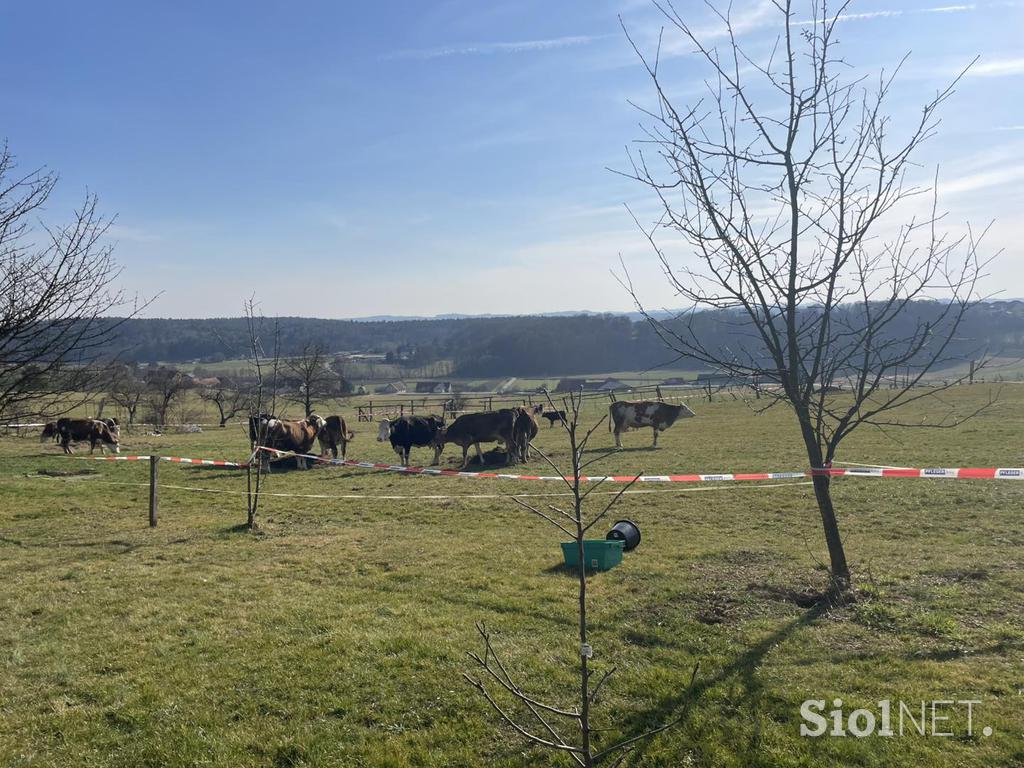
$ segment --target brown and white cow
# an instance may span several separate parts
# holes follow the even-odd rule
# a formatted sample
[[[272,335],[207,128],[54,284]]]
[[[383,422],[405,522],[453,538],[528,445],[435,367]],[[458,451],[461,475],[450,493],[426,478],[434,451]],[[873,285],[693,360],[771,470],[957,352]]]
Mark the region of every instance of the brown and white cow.
[[[325,455],[330,450],[334,459],[338,458],[340,449],[341,458],[346,460],[347,443],[354,438],[354,432],[348,429],[343,417],[335,415],[324,418],[324,424],[317,434],[321,455]]]
[[[104,453],[104,445],[112,446],[114,452],[119,453],[118,436],[105,421],[89,419],[75,419],[63,417],[56,422],[56,428],[59,438],[60,445],[66,454],[72,454],[71,443],[89,440],[90,444],[90,453],[93,453],[97,445],[100,445],[101,454]]]
[[[505,443],[509,462],[515,461],[515,423],[518,409],[501,409],[497,411],[463,414],[448,426],[438,431],[437,442],[441,451],[447,443],[453,443],[462,447],[462,469],[468,465],[468,447],[475,445],[478,458],[482,463],[483,459],[480,443],[500,441]]]
[[[670,427],[680,418],[692,417],[696,414],[684,404],[674,405],[656,401],[616,401],[609,408],[609,430],[614,430],[616,448],[622,448],[620,433],[627,430],[644,427],[652,427],[654,436],[653,447],[657,447],[659,433]]]
[[[324,419],[314,414],[302,420],[269,419],[266,423],[266,433],[265,446],[281,451],[293,452],[297,454],[309,454],[320,430],[324,425]],[[308,469],[307,460],[304,456],[300,455],[295,457],[298,469]]]
[[[537,415],[543,411],[543,405],[533,406],[515,408],[516,414],[514,426],[513,452],[518,461],[526,462],[530,460],[530,443],[536,436],[538,431]]]

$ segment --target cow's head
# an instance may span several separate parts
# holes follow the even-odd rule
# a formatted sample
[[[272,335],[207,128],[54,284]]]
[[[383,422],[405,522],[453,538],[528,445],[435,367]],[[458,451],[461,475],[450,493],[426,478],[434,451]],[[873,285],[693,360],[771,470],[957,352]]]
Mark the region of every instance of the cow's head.
[[[685,404],[680,404],[679,418],[683,418],[694,417],[695,413]]]
[[[323,429],[326,424],[326,420],[318,415],[316,414],[310,414],[306,420],[315,431],[318,434]]]
[[[391,421],[385,417],[379,423],[379,427],[377,439],[378,442],[384,442],[390,438],[391,430]]]

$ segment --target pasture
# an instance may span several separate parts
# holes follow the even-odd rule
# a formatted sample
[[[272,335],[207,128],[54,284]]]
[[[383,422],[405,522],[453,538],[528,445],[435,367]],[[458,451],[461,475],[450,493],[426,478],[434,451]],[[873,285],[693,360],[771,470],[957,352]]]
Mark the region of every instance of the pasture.
[[[558,532],[500,495],[562,492],[558,484],[406,476],[341,466],[273,473],[264,485],[267,494],[305,494],[317,497],[263,496],[257,534],[245,532],[245,470],[161,465],[160,527],[147,529],[148,468],[143,462],[88,462],[62,457],[57,446],[12,436],[0,439],[0,764],[7,766],[523,766],[570,763],[526,747],[462,679],[467,650],[478,650],[474,622],[487,622],[506,661],[537,696],[568,704],[575,684],[575,581],[561,570]],[[986,766],[1024,764],[1024,567],[1024,483],[1009,481],[846,479],[833,482],[836,507],[859,590],[855,602],[832,607],[813,604],[824,583],[824,541],[810,486],[799,482],[643,486],[623,498],[617,513],[639,523],[644,541],[619,567],[590,579],[591,632],[596,664],[619,668],[597,700],[596,717],[607,743],[671,718],[690,699],[685,721],[641,747],[631,766]],[[625,448],[592,469],[596,474],[800,470],[806,465],[790,415],[779,406],[760,416],[731,398],[708,403],[693,399],[697,417],[679,422],[650,450],[651,430],[625,433]],[[1024,466],[1024,387],[1007,385],[994,409],[956,429],[855,432],[839,455],[842,461],[911,466]],[[891,700],[977,699],[973,738],[955,714],[956,737],[800,738],[799,706],[809,699],[843,699],[846,710]],[[244,460],[249,446],[242,426],[194,434],[122,435],[123,452]],[[390,445],[375,442],[376,427],[344,413],[357,433],[349,457],[393,462]],[[968,412],[989,398],[990,387],[976,384],[945,395]],[[557,460],[565,458],[564,434],[542,422],[537,444]],[[911,422],[929,411],[925,401],[903,413]],[[611,447],[612,437],[602,425],[594,449]],[[693,691],[685,689],[696,661],[702,665]],[[413,464],[429,461],[428,449],[413,449]],[[596,420],[607,408],[598,400],[587,413]],[[550,473],[538,459],[526,467],[534,474]],[[457,458],[450,445],[441,463]]]

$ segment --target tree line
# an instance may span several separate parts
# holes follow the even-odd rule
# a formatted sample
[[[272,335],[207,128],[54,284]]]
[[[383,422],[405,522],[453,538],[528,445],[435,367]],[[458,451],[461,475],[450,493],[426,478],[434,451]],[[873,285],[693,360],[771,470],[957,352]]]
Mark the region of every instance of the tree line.
[[[280,353],[284,358],[301,356],[312,340],[330,353],[355,352],[383,354],[388,361],[413,369],[445,360],[453,361],[453,377],[547,376],[596,373],[618,370],[641,370],[674,363],[676,359],[658,333],[667,328],[694,330],[708,347],[741,349],[755,329],[741,316],[730,310],[708,310],[658,322],[659,327],[621,315],[529,316],[389,321],[359,321],[290,317],[278,318]],[[214,363],[244,357],[247,333],[244,318],[182,319],[107,318],[104,322],[118,325],[117,334],[109,340],[103,352],[126,362],[171,364],[195,361]],[[946,353],[951,360],[969,360],[984,348],[991,355],[1024,355],[1024,301],[1002,301],[979,304],[963,322]],[[886,328],[894,338],[921,324],[941,324],[943,303],[932,301],[915,301]],[[865,309],[860,304],[834,310],[845,320],[856,325]],[[678,367],[702,367],[691,360],[678,360]],[[812,305],[801,311],[809,318],[818,310]]]

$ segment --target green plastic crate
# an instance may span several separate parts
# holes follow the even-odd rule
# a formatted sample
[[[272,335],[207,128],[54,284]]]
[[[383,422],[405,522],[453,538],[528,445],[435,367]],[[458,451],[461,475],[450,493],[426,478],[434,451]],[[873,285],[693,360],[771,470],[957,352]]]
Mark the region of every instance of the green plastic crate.
[[[610,569],[622,561],[624,541],[619,540],[584,540],[584,556],[586,570],[605,571]],[[574,569],[578,568],[578,545],[576,541],[561,544],[565,563],[568,568]]]

